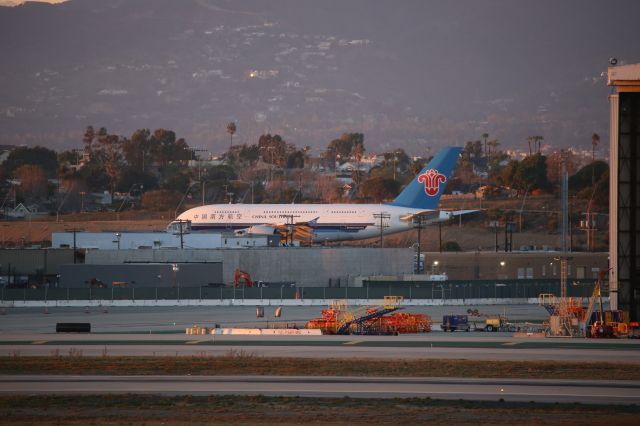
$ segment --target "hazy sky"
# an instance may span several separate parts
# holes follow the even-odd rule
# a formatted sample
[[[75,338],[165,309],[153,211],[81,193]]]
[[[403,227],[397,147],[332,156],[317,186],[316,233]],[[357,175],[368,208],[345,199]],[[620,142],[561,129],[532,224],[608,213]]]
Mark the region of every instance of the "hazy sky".
[[[0,0],[0,6],[13,6],[21,4],[26,2],[26,0]],[[28,0],[30,1],[34,1],[50,3],[61,3],[67,0]]]
[[[623,63],[639,63],[640,0],[539,0],[535,2],[504,0],[209,0],[73,0],[54,7],[0,7],[0,52],[4,53],[0,75],[0,144],[44,144],[57,147],[74,147],[81,143],[83,131],[89,125],[127,136],[140,128],[168,128],[192,144],[216,153],[229,147],[226,123],[234,121],[238,128],[233,143],[255,143],[262,133],[280,134],[290,143],[319,149],[344,132],[365,132],[368,150],[385,150],[400,147],[414,154],[446,145],[460,145],[487,132],[504,146],[527,149],[527,137],[540,134],[550,147],[582,146],[591,149],[591,135],[596,131],[605,142],[609,132],[606,75],[609,58],[615,56]],[[0,4],[16,4],[22,0],[0,0]],[[611,19],[612,10],[624,11]]]

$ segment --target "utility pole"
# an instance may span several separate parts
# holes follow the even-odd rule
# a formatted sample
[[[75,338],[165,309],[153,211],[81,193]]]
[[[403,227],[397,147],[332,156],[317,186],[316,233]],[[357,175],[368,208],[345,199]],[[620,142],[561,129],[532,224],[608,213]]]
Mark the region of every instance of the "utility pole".
[[[505,236],[504,251],[506,252],[510,252],[512,251],[512,247],[513,231],[514,222],[508,221],[505,224]]]
[[[373,214],[374,218],[379,219],[381,223],[377,226],[380,228],[380,248],[383,248],[383,236],[384,228],[390,227],[389,226],[388,222],[384,222],[389,220],[391,215],[389,213],[381,212],[382,213],[377,213]]]
[[[180,219],[179,221],[178,219],[179,225],[180,243],[180,248],[182,249],[184,248],[183,235],[184,234],[183,227],[183,223],[184,221]]]
[[[198,180],[201,180],[201,162],[196,153],[197,152],[206,152],[208,151],[204,149],[194,148],[189,148],[192,154],[192,160],[197,161],[198,163]]]
[[[73,234],[73,263],[75,264],[77,263],[76,254],[77,247],[76,238],[76,233],[85,231],[83,229],[75,228],[71,228],[66,230],[68,231],[66,232],[72,232]]]
[[[568,151],[562,150],[560,155],[561,163],[561,238],[561,251],[565,254],[567,251],[567,241],[568,219],[568,176],[566,164],[568,159]]]

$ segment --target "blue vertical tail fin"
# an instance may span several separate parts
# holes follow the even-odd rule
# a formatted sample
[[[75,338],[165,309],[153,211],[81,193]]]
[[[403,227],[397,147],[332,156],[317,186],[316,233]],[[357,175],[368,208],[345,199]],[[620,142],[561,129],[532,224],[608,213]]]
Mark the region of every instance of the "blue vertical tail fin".
[[[418,209],[433,210],[437,209],[440,198],[444,192],[462,149],[461,147],[447,147],[438,152],[433,158],[390,204],[393,205]]]

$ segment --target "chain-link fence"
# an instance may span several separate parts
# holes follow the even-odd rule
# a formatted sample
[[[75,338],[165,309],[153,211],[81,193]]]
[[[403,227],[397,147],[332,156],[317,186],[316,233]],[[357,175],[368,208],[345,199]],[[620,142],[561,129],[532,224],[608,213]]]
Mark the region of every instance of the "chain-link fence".
[[[470,299],[505,298],[534,298],[543,293],[560,294],[560,280],[503,280],[497,281],[392,282],[388,281],[364,281],[364,287],[262,287],[244,288],[222,287],[187,287],[123,288],[119,287],[105,288],[2,288],[0,292],[0,302],[16,301],[113,300],[188,300],[273,299],[381,299],[385,296],[402,296],[406,299]],[[595,280],[571,281],[567,286],[567,295],[573,297],[590,297],[593,291]]]

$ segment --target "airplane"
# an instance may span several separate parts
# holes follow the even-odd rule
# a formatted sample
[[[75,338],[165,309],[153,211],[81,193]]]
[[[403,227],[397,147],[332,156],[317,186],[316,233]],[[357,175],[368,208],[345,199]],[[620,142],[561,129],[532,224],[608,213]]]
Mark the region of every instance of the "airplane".
[[[442,211],[438,209],[438,203],[448,183],[462,148],[458,147],[448,147],[441,150],[401,192],[392,202],[383,204],[220,204],[200,206],[188,210],[179,215],[167,228],[167,232],[218,231],[225,233],[234,233],[238,236],[251,235],[272,235],[280,233],[288,236],[292,234],[297,240],[317,243],[364,239],[380,236],[387,235],[410,230],[414,227],[414,222],[420,215],[423,226],[449,220],[454,216],[474,212],[478,210]]]

